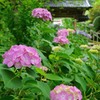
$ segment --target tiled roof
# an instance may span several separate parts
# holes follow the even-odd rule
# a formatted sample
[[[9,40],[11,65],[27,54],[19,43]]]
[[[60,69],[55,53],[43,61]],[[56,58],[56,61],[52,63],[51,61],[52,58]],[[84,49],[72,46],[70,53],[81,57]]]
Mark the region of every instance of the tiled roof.
[[[51,7],[66,7],[64,8],[69,7],[84,7],[82,8],[86,7],[85,8],[91,7],[91,6],[88,1],[89,0],[63,0],[65,1],[61,1],[56,3],[52,2],[52,1],[47,4]]]

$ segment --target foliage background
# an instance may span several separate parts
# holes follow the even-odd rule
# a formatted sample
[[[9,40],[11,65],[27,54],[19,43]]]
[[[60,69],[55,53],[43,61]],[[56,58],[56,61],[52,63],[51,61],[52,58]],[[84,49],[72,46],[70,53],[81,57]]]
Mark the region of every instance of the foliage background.
[[[84,45],[82,44],[88,45],[89,39],[79,34],[72,34],[71,32],[67,39],[71,40],[69,45],[63,45],[65,46],[60,45],[61,49],[59,52],[52,51],[53,46],[54,47],[59,45],[53,42],[52,42],[54,37],[56,36],[56,33],[58,29],[53,26],[52,22],[47,21],[47,22],[40,19],[33,18],[31,15],[32,10],[35,8],[39,7],[43,7],[43,1],[37,0],[13,0],[5,1],[7,0],[2,0],[0,4],[0,20],[1,18],[0,25],[0,57],[0,89],[0,100],[14,100],[48,100],[50,99],[49,95],[51,90],[57,85],[62,84],[72,85],[77,87],[82,91],[83,99],[84,100],[96,100],[100,99],[99,95],[100,91],[100,75],[99,71],[100,67],[100,51],[98,54],[89,52],[90,48],[81,48],[80,45]],[[10,68],[6,67],[8,66],[2,64],[2,54],[7,50],[13,45],[15,45],[16,44],[23,44],[37,48],[37,50],[39,53],[42,59],[42,65],[47,67],[49,70],[46,72],[40,69],[33,66],[30,68],[15,69],[14,67]],[[67,18],[64,22],[64,28],[73,28],[72,24],[73,20],[73,19],[68,20]],[[84,26],[81,25],[83,24],[79,24],[79,28],[84,30]]]

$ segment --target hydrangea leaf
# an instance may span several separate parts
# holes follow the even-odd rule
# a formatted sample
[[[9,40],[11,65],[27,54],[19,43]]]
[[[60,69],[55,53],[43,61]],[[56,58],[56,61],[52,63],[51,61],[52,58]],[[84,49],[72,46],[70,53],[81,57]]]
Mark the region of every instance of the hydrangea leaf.
[[[17,77],[13,72],[8,69],[2,69],[1,68],[0,73],[4,82],[5,87],[8,88],[17,89],[21,87],[22,85],[22,83],[21,78]]]

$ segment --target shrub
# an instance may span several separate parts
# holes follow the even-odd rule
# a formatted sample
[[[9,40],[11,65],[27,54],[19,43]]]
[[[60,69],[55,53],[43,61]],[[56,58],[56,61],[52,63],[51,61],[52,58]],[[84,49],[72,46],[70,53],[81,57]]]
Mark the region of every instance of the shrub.
[[[100,1],[98,0],[96,0],[94,4],[93,3],[93,8],[89,10],[90,14],[89,12],[90,20],[92,21],[98,16],[100,16]]]
[[[99,31],[100,29],[100,16],[97,16],[93,21],[94,26],[95,30],[95,31]]]

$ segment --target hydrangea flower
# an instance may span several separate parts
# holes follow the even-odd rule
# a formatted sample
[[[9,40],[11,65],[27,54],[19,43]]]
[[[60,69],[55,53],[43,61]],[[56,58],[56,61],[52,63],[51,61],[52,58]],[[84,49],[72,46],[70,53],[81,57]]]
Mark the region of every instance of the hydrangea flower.
[[[69,35],[69,31],[68,33],[67,29],[59,29],[57,33],[57,36],[64,36],[65,37]]]
[[[54,42],[62,44],[68,44],[69,42],[69,40],[64,36],[59,36],[54,38]]]
[[[77,34],[80,34],[86,37],[91,39],[93,37],[91,35],[86,33],[86,32],[78,30],[77,29]]]
[[[88,45],[80,45],[81,48],[89,48]]]
[[[46,21],[47,20],[52,20],[52,15],[51,14],[47,9],[43,8],[35,8],[32,12],[32,16],[37,17],[35,18],[40,18]]]
[[[52,46],[52,50],[55,52],[57,52],[63,49],[59,46],[54,46],[53,48]]]
[[[46,72],[50,69],[46,68],[48,67],[42,66],[39,68]]]
[[[76,57],[75,62],[81,64],[84,62],[80,59],[82,58],[77,58]]]
[[[75,33],[75,30],[68,28],[67,31],[73,33]]]
[[[60,85],[55,87],[50,93],[50,100],[82,100],[82,95],[80,90],[74,86],[69,86],[62,84]]]
[[[89,52],[92,53],[99,53],[99,51],[94,49],[90,49]]]
[[[2,57],[4,58],[3,63],[3,64],[7,64],[9,68],[10,67],[15,66],[17,68],[21,68],[23,66],[30,67],[32,65],[36,65],[34,66],[40,67],[41,65],[41,58],[39,56],[37,50],[36,52],[36,48],[35,50],[34,48],[23,45],[15,45],[11,47],[10,50],[6,51],[3,55]]]
[[[91,48],[94,49],[100,50],[100,45],[95,45]]]
[[[69,40],[65,37],[69,35],[69,32],[65,29],[59,29],[57,33],[57,37],[54,38],[54,42],[62,44],[68,44],[69,42]]]

